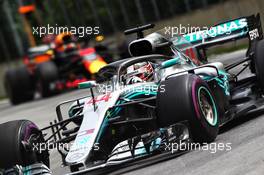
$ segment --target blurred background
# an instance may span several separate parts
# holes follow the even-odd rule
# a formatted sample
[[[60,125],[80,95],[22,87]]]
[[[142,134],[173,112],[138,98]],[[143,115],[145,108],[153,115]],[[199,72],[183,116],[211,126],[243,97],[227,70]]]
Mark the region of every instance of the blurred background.
[[[179,26],[179,24],[197,26],[211,26],[222,21],[253,14],[260,13],[263,21],[264,17],[264,0],[0,0],[0,81],[2,81],[4,72],[8,69],[21,64],[23,58],[26,54],[28,49],[42,43],[42,38],[33,34],[32,27],[54,25],[63,26],[99,26],[101,33],[107,41],[113,45],[117,45],[125,39],[122,33],[125,29],[148,23],[155,23],[157,29],[167,26]],[[4,98],[5,94],[2,82],[0,86],[0,98]],[[84,38],[87,42],[94,39],[92,35]]]

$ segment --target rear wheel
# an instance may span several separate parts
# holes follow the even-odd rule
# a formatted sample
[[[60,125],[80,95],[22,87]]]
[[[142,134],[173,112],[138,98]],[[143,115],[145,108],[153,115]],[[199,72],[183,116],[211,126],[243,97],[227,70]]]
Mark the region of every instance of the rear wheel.
[[[12,70],[8,70],[5,75],[4,83],[6,91],[7,94],[12,104],[16,105],[17,104],[32,100],[34,97],[34,85],[31,76],[26,67],[19,67],[19,68]]]
[[[16,120],[18,121],[13,121],[5,123],[0,125],[0,156],[1,154],[0,161],[0,169],[7,169],[11,168],[16,165],[26,166],[31,165],[37,163],[43,163],[49,167],[49,163],[48,152],[44,149],[41,153],[37,149],[39,145],[45,141],[42,134],[35,124],[27,120]]]
[[[206,82],[203,81],[199,76],[187,74],[171,78],[161,83],[159,92],[157,98],[157,108],[158,124],[162,127],[167,127],[178,122],[184,121],[188,121],[190,126],[190,130],[194,141],[199,142],[210,142],[214,141],[218,133],[219,127],[219,115],[217,105],[211,92]]]
[[[53,62],[47,62],[39,65],[37,69],[37,88],[42,97],[48,97],[54,95],[56,92],[55,82],[57,81],[59,76],[57,67],[55,63]]]
[[[264,62],[264,40],[261,40],[257,42],[256,50],[255,61],[254,59],[255,63],[255,69],[258,81],[259,84],[263,93],[264,93],[264,68],[263,70]]]

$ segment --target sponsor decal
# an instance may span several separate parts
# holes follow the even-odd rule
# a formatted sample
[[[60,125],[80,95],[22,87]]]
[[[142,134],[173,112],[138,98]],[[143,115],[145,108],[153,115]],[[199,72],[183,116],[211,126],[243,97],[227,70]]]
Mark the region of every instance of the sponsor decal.
[[[93,101],[96,103],[104,101],[104,102],[108,102],[111,97],[111,93],[109,93],[107,94],[95,97],[93,100],[92,98],[86,103],[89,104],[93,104]]]
[[[247,22],[245,18],[241,19],[240,19],[225,23],[219,25],[214,27],[212,27],[208,30],[191,33],[184,35],[184,37],[187,41],[192,42],[193,42],[206,39],[207,38],[214,37],[225,34],[229,35],[230,34],[234,31],[245,28],[247,26]],[[244,30],[243,32],[240,34],[244,34]]]
[[[86,145],[86,143],[88,143],[90,139],[90,136],[85,136],[87,137],[83,137],[79,139],[77,139],[77,141],[78,145],[83,146],[81,145]]]
[[[87,130],[80,132],[81,133],[77,136],[79,137],[86,136],[84,135],[89,135],[93,133],[95,129],[88,129],[90,130]]]
[[[259,33],[258,29],[254,29],[254,30],[249,31],[250,40],[253,40],[259,38]]]

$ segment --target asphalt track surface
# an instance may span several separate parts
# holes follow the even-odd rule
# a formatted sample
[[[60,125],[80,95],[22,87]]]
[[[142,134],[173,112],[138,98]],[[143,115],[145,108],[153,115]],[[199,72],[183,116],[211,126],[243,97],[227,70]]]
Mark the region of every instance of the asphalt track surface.
[[[112,174],[119,174],[121,173],[135,175],[148,175],[157,174],[172,175],[176,174],[193,175],[203,175],[208,174],[220,175],[224,174],[237,175],[245,174],[252,175],[264,175],[264,110],[259,110],[248,115],[235,120],[223,127],[214,144],[223,145],[229,144],[231,146],[231,150],[223,149],[215,151],[214,146],[207,150],[194,150],[178,157],[149,166],[143,168],[135,169],[132,167],[111,173]],[[12,120],[25,119],[33,121],[41,128],[46,126],[56,117],[55,108],[58,103],[62,101],[68,100],[86,95],[89,92],[86,90],[79,90],[67,93],[66,93],[50,98],[37,100],[16,106],[12,106],[5,100],[0,102],[0,123]],[[67,168],[61,167],[61,160],[55,150],[51,152],[51,168],[54,174],[64,174],[69,171]],[[229,54],[219,55],[214,57],[215,60],[221,60],[226,63],[230,63],[244,56],[245,51],[237,51]],[[246,76],[250,73],[246,72],[241,76]]]

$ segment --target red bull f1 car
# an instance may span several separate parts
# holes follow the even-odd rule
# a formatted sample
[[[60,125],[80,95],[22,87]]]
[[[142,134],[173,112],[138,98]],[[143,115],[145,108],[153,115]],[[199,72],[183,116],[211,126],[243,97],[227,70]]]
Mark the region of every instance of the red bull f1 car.
[[[177,35],[171,36],[166,34],[164,30],[158,31],[144,37],[143,31],[154,26],[152,25],[143,26],[126,31],[127,34],[138,33],[138,39],[130,43],[129,50],[132,57],[109,64],[99,71],[97,81],[91,81],[80,83],[79,88],[87,88],[88,96],[81,98],[63,102],[56,107],[57,120],[41,130],[32,122],[25,120],[7,122],[0,125],[0,142],[5,144],[0,144],[0,166],[7,174],[16,171],[27,173],[49,172],[49,144],[60,145],[56,147],[62,158],[62,164],[71,168],[71,174],[85,174],[95,172],[106,172],[140,160],[156,156],[171,155],[171,150],[167,147],[172,143],[187,143],[191,142],[206,143],[214,141],[217,136],[220,127],[235,118],[242,116],[263,105],[264,81],[264,43],[259,14],[229,21],[215,26],[219,29],[214,37],[203,34],[203,38],[194,40],[189,39],[191,35],[201,36],[193,33],[182,36]],[[221,62],[209,62],[198,64],[193,59],[205,60],[199,53],[199,49],[224,42],[244,38],[249,38],[249,48],[246,56],[233,63],[224,66]],[[198,52],[197,58],[191,58],[182,51],[191,48]],[[251,70],[251,76],[240,79],[239,74],[246,68]],[[236,68],[242,69],[236,74],[232,74],[231,69]],[[63,114],[62,110],[65,105],[68,109],[67,114]],[[70,147],[62,146],[71,143]]]
[[[94,79],[98,70],[107,64],[104,58],[99,55],[94,47],[86,48],[80,48],[72,38],[73,36],[69,34],[61,34],[56,37],[55,42],[48,45],[44,45],[32,48],[29,49],[28,54],[24,59],[24,66],[14,69],[8,70],[5,75],[5,88],[8,96],[12,104],[17,104],[34,99],[36,90],[42,97],[48,97],[64,90],[75,88],[77,89],[78,83]]]

